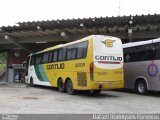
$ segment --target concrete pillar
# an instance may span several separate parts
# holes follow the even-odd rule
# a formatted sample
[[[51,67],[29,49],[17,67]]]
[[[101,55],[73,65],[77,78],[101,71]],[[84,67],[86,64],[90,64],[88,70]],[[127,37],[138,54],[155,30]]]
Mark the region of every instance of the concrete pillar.
[[[132,32],[133,34],[132,29],[133,28],[129,28],[128,30],[128,34],[129,42],[133,42],[133,37]]]

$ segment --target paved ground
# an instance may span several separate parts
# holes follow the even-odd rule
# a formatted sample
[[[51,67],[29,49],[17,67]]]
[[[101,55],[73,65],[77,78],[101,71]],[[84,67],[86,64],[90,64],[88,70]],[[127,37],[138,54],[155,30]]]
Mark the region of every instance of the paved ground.
[[[93,114],[94,113],[159,113],[160,111],[160,93],[152,93],[152,95],[146,96],[142,96],[138,95],[134,92],[130,92],[106,91],[102,92],[100,95],[96,96],[90,95],[92,94],[81,92],[83,93],[79,93],[76,95],[69,95],[65,93],[59,93],[56,89],[44,87],[27,87],[23,84],[7,85],[3,84],[5,85],[0,85],[0,113],[85,113],[85,114],[89,113]]]

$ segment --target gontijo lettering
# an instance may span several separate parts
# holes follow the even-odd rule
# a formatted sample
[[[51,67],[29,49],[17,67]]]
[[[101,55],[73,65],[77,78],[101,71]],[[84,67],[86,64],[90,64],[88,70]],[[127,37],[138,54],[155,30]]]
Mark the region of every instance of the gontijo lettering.
[[[96,60],[100,60],[111,61],[117,61],[121,62],[123,60],[122,57],[110,56],[106,56],[96,55],[95,58]]]
[[[65,64],[63,63],[59,63],[61,64],[53,64],[47,65],[47,70],[54,69],[64,69],[65,68]]]

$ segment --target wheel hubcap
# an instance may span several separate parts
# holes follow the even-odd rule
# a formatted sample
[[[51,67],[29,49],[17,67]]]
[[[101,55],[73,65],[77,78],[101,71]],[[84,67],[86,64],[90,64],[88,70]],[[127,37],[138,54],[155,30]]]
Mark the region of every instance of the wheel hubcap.
[[[141,82],[138,86],[138,90],[141,92],[144,92],[145,87]]]

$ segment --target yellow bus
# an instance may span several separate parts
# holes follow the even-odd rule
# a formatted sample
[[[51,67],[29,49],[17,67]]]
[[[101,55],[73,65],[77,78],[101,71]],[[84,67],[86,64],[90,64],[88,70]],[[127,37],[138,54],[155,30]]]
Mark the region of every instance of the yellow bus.
[[[28,70],[26,76],[26,83],[33,85],[40,85],[58,87],[59,92],[65,92],[65,91],[69,94],[74,94],[78,90],[87,90],[91,91],[96,94],[100,93],[102,90],[106,90],[124,88],[123,60],[123,52],[122,43],[120,39],[115,37],[100,35],[92,35],[82,39],[69,43],[48,48],[33,54],[30,54],[27,59],[27,65]]]

